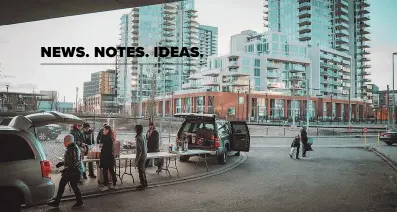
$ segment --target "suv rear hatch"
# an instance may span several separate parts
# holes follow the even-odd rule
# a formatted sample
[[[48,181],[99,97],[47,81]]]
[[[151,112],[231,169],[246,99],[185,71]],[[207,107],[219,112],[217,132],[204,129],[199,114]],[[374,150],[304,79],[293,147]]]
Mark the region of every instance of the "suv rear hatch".
[[[185,120],[179,130],[177,135],[176,142],[181,142],[188,141],[188,149],[216,149],[219,145],[219,140],[217,137],[217,133],[215,121],[215,116],[207,114],[193,114],[183,115],[175,114],[175,117],[184,117]]]

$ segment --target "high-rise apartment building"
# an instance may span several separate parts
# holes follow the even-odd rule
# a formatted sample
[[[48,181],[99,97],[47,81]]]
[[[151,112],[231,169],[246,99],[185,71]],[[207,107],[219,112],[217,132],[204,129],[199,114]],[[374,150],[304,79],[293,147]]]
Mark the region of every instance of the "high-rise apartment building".
[[[207,64],[207,60],[209,56],[217,55],[218,53],[218,28],[216,27],[204,25],[199,25],[199,43],[200,53],[204,55],[205,56],[200,58],[200,66],[206,66]]]
[[[124,47],[139,46],[144,47],[146,53],[153,54],[152,49],[156,46],[179,47],[199,47],[199,25],[196,19],[197,17],[194,0],[186,0],[177,2],[134,8],[129,13],[122,16],[121,21],[120,46]],[[156,58],[151,56],[143,58],[133,58],[119,57],[118,76],[118,96],[119,102],[125,106],[127,110],[134,104],[140,102],[142,98],[147,98],[154,92],[158,95],[164,95],[182,89],[182,84],[186,83],[191,72],[195,72],[199,65],[199,59],[186,57],[178,58]],[[155,86],[155,92],[152,86],[153,77],[156,81]]]
[[[300,0],[296,1],[284,0],[265,0],[264,5],[264,24],[265,30],[282,32],[287,34],[289,40],[296,40],[313,46],[317,46],[334,49],[344,54],[350,55],[352,60],[351,83],[351,95],[366,100],[367,103],[372,103],[372,94],[368,89],[367,83],[371,82],[368,78],[370,65],[368,64],[369,60],[369,30],[369,26],[368,22],[370,18],[368,9],[369,5],[368,0]]]

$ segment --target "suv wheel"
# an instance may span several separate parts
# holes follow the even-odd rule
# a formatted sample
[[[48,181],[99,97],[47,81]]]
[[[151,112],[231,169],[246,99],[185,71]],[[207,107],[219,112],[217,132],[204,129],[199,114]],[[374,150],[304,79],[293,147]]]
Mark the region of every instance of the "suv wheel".
[[[218,156],[218,164],[223,165],[227,163],[228,155],[227,151],[223,151],[225,152],[223,154]]]
[[[393,142],[387,141],[386,144],[390,146],[393,145]]]
[[[38,137],[37,135],[38,139],[38,140],[42,141],[46,141],[48,138],[45,132],[39,132]]]
[[[19,212],[22,210],[20,197],[17,193],[12,190],[8,189],[7,189],[0,191],[0,208],[4,208],[8,209],[7,211]]]

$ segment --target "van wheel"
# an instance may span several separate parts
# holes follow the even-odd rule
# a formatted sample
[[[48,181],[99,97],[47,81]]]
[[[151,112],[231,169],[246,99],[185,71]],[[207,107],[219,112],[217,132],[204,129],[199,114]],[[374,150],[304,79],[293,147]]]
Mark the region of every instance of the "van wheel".
[[[223,154],[218,156],[218,164],[223,165],[227,163],[228,155],[226,151],[224,151]]]
[[[4,208],[8,209],[7,211],[17,212],[21,212],[22,209],[21,204],[22,204],[21,202],[20,195],[12,190],[7,189],[5,190],[1,190],[0,193],[0,208],[4,209]]]
[[[47,135],[43,132],[40,132],[37,137],[38,137],[38,140],[43,141],[49,140],[48,139]]]
[[[190,158],[189,156],[180,156],[180,162],[188,162]]]

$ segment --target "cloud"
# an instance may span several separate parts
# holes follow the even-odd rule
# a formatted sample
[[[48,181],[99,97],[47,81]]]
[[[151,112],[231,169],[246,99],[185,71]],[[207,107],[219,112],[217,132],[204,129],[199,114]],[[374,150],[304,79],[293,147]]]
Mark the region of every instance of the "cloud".
[[[391,80],[392,72],[392,54],[393,52],[397,52],[397,47],[392,46],[388,45],[378,44],[377,45],[373,45],[371,49],[371,74],[370,78],[372,79],[372,83],[376,84],[381,90],[386,89],[387,85],[390,85],[390,89],[392,89],[392,78]],[[397,55],[395,58],[395,71],[397,71]]]

